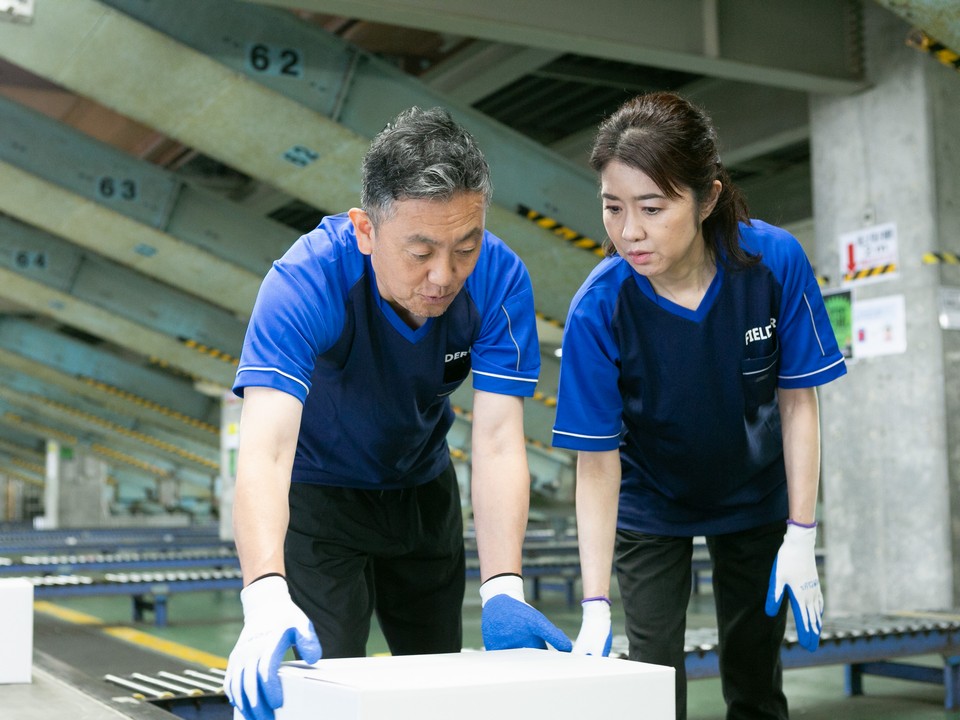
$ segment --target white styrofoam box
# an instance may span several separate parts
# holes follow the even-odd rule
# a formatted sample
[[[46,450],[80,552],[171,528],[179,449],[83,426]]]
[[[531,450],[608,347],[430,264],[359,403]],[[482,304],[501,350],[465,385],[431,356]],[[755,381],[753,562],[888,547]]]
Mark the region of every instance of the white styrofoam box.
[[[30,683],[32,678],[33,632],[33,602],[34,588],[32,583],[24,578],[0,579],[0,684]]]
[[[284,663],[280,671],[285,703],[276,713],[276,720],[313,720],[321,716],[326,720],[418,720],[502,720],[525,717],[543,717],[552,720],[582,720],[596,715],[634,717],[646,720],[674,720],[674,668],[616,659],[582,656],[548,650],[521,649],[444,654],[319,660],[314,666],[299,662]]]

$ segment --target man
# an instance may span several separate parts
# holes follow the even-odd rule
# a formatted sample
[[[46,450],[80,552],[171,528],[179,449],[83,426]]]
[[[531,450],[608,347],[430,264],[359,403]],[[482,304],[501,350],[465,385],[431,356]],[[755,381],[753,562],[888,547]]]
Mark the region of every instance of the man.
[[[244,397],[234,515],[235,536],[244,577],[244,628],[229,660],[224,690],[247,720],[268,720],[283,701],[276,669],[291,645],[302,659],[363,656],[374,611],[393,654],[459,652],[465,575],[462,521],[458,487],[445,438],[454,417],[447,398],[473,370],[472,500],[481,565],[484,643],[488,649],[552,646],[569,651],[571,641],[523,599],[521,551],[530,501],[522,418],[523,397],[532,395],[540,367],[530,278],[517,256],[483,226],[492,191],[488,166],[472,137],[441,109],[401,112],[373,141],[363,161],[361,207],[327,219],[296,243],[265,277],[249,324],[234,390]]]

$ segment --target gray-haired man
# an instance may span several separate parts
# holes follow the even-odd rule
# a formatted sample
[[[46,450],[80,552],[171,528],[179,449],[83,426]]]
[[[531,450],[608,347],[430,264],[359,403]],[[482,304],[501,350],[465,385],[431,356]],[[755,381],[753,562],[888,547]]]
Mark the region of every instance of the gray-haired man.
[[[283,701],[276,668],[291,645],[304,658],[363,656],[374,611],[393,654],[459,652],[462,644],[461,615],[465,579],[460,493],[445,438],[454,417],[447,397],[473,372],[472,500],[481,565],[484,642],[488,649],[552,646],[569,651],[571,641],[522,598],[521,550],[529,505],[529,481],[523,432],[523,397],[532,395],[540,368],[531,283],[521,260],[501,241],[483,229],[492,190],[487,165],[473,138],[442,110],[412,109],[402,113],[373,140],[363,162],[362,208],[324,219],[318,228],[299,239],[266,276],[249,325],[234,389],[244,400],[234,514],[237,545],[244,577],[244,628],[229,661],[225,689],[238,711],[250,720],[268,720]]]

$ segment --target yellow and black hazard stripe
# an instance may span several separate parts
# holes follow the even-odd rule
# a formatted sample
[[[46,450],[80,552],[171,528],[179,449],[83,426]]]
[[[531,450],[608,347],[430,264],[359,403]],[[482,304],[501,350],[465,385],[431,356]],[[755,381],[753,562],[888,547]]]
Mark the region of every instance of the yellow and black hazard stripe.
[[[928,53],[941,63],[956,70],[960,71],[960,54],[949,48],[920,29],[914,29],[908,34],[906,44],[909,46]]]
[[[564,225],[557,220],[544,215],[522,204],[517,206],[517,213],[545,229],[549,230],[560,238],[566,241],[575,247],[591,252],[603,258],[604,250],[602,244],[591,238],[587,237]]]
[[[540,402],[548,407],[556,407],[557,403],[556,397],[547,395],[539,391],[535,391],[534,395],[531,398],[539,402]]]
[[[846,282],[876,277],[886,274],[889,274],[897,271],[898,267],[895,263],[888,264],[844,274],[843,279]]]
[[[556,319],[545,315],[537,311],[536,316],[539,320],[544,322],[560,329],[564,329],[564,323]]]
[[[187,347],[214,358],[232,364],[238,364],[239,360],[231,355],[218,349],[209,347],[192,339],[186,338],[180,338],[181,342]]]
[[[94,378],[80,375],[79,379],[86,384],[100,391],[122,399],[136,405],[153,411],[204,431],[213,434],[219,434],[220,429],[212,425],[132,393]]]
[[[952,252],[925,252],[922,258],[924,264],[960,264],[960,255]]]

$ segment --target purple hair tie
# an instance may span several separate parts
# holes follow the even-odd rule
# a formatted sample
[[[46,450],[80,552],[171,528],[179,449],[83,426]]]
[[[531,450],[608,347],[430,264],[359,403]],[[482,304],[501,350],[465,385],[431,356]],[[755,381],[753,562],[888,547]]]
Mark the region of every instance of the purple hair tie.
[[[806,524],[792,520],[793,519],[788,519],[787,522],[788,525],[794,525],[803,528],[808,529],[812,529],[817,527],[817,522],[815,521],[811,524]]]

